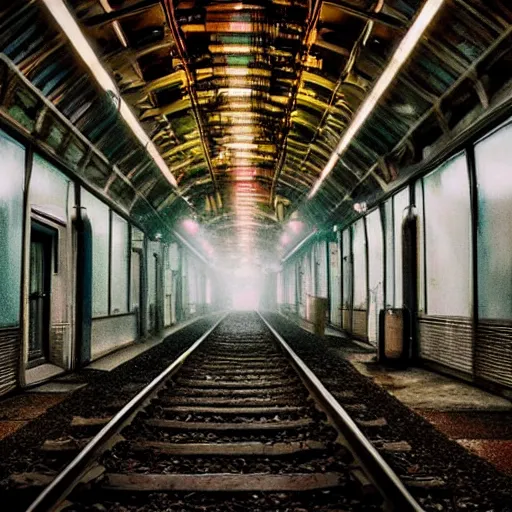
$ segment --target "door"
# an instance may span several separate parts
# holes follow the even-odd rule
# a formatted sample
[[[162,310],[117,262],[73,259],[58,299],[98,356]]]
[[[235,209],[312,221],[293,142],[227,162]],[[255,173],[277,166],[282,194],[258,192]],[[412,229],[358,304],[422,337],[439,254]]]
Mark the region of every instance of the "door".
[[[174,325],[177,321],[177,311],[178,305],[177,298],[179,297],[178,284],[179,275],[177,270],[172,270],[172,275],[171,280],[172,278],[171,299],[171,324]]]
[[[44,363],[49,357],[50,312],[52,261],[52,252],[54,237],[43,227],[33,222],[31,231],[30,250],[29,304],[29,346],[28,357],[29,367]]]
[[[384,307],[384,249],[382,227],[380,212],[378,209],[366,216],[368,243],[368,263],[369,267],[368,272],[369,305],[368,320],[368,339],[371,344],[376,346],[378,342],[379,313]]]
[[[168,266],[164,272],[165,279],[164,280],[164,326],[166,327],[170,326],[173,322],[172,303],[172,271]]]
[[[140,337],[143,332],[142,328],[143,324],[143,300],[142,293],[143,289],[142,282],[142,254],[140,250],[132,250],[131,265],[131,310],[137,313],[137,317],[138,333]]]
[[[417,303],[418,295],[417,291],[418,269],[418,218],[415,206],[411,206],[407,208],[402,224],[402,291],[404,310],[404,357],[418,358],[417,333],[417,325],[416,321],[417,313]]]
[[[154,255],[155,261],[155,273],[154,277],[155,281],[155,303],[154,328],[155,332],[159,332],[163,327],[163,320],[162,315],[163,309],[164,295],[162,273],[162,267],[159,255],[155,253]]]
[[[339,245],[338,241],[331,241],[329,244],[329,278],[330,282],[329,286],[330,304],[330,323],[341,328],[341,291],[340,258]]]

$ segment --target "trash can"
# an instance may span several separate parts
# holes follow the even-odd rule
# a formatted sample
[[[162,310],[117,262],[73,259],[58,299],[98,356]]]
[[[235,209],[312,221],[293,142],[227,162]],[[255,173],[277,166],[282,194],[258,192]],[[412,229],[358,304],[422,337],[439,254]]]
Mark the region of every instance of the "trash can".
[[[328,299],[322,297],[308,296],[308,314],[308,321],[313,324],[313,329],[315,335],[324,336],[325,333],[326,319],[328,307]]]
[[[379,312],[379,362],[400,366],[407,366],[409,359],[409,335],[410,316],[407,309],[386,309]]]

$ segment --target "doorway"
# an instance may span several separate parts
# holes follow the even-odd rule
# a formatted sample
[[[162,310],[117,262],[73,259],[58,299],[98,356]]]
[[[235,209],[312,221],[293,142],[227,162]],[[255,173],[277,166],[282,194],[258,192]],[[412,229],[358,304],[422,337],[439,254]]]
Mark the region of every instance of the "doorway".
[[[31,226],[30,249],[29,297],[29,336],[28,367],[33,367],[46,362],[49,357],[50,327],[51,283],[53,270],[52,268],[53,252],[56,236],[55,231],[33,221]]]
[[[138,336],[141,337],[145,333],[144,324],[144,308],[143,285],[143,254],[141,249],[132,249],[131,266],[131,310],[137,313]]]

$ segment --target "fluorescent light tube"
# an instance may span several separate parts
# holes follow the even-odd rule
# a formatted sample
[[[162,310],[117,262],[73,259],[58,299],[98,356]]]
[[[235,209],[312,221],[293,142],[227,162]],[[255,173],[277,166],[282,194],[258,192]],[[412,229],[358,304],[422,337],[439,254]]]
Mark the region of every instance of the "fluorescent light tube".
[[[104,90],[113,92],[120,100],[120,106],[119,110],[121,115],[139,141],[141,142],[171,185],[177,188],[177,183],[164,160],[161,156],[156,147],[150,139],[129,107],[121,97],[116,85],[110,76],[103,67],[99,60],[81,31],[75,20],[62,0],[42,0],[47,8],[93,75],[98,83]]]
[[[316,193],[323,182],[333,169],[337,161],[347,148],[354,137],[358,132],[405,62],[411,54],[427,28],[443,4],[444,0],[427,0],[424,6],[412,25],[400,43],[390,62],[377,81],[371,92],[360,107],[348,128],[344,133],[331,157],[322,171],[320,176],[309,193],[308,198],[312,198]]]

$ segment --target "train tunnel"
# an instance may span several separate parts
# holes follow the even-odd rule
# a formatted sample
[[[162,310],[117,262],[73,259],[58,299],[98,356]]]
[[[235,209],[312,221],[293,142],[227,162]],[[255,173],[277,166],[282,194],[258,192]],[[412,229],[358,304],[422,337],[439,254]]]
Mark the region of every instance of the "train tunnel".
[[[254,309],[292,330],[298,329],[322,350],[338,350],[370,379],[383,382],[396,372],[408,383],[420,372],[481,392],[491,411],[506,414],[497,420],[507,433],[489,435],[509,442],[492,448],[512,457],[512,197],[512,5],[503,0],[18,0],[0,3],[0,396],[11,401],[38,387],[65,380],[124,352],[135,356],[155,349],[165,340],[230,310],[254,323]],[[7,415],[9,434],[25,426]],[[425,414],[427,420],[445,424],[449,419]],[[492,510],[479,503],[469,510]],[[497,467],[512,474],[510,463]]]

